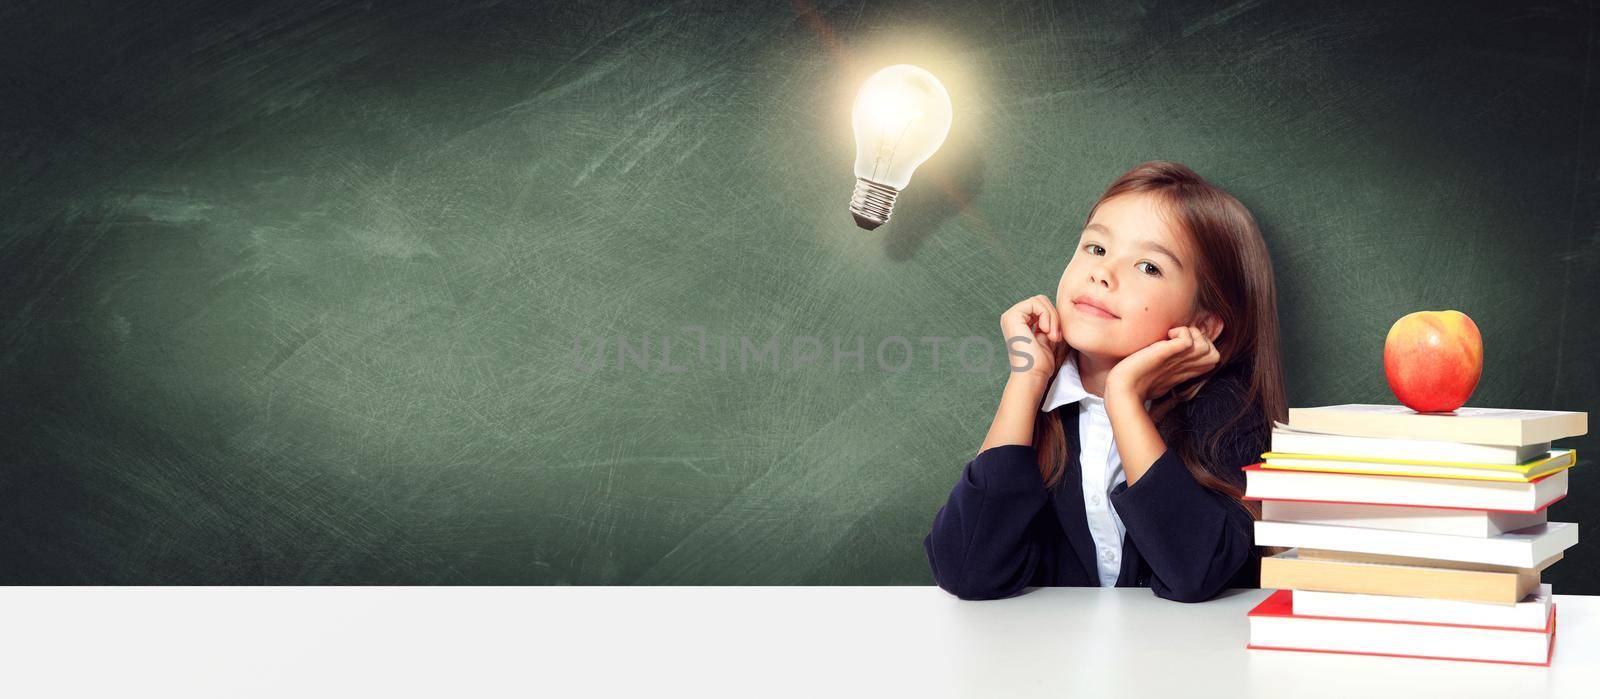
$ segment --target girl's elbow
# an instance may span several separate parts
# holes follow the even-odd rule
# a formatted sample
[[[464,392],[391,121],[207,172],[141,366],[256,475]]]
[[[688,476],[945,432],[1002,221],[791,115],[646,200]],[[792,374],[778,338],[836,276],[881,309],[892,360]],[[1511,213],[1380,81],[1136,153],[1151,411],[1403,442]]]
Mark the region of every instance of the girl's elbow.
[[[1026,586],[1025,579],[1021,585],[1016,580],[1002,581],[987,579],[980,575],[973,575],[962,567],[942,568],[930,558],[931,567],[937,586],[961,600],[976,601],[999,599],[1012,596],[1019,592]]]
[[[941,565],[935,538],[937,530],[924,538],[923,543],[930,569],[937,586],[945,591],[962,599],[970,599],[968,589],[961,584],[962,572],[960,566]]]
[[[993,599],[992,595],[983,590],[977,589],[971,586],[955,583],[951,581],[942,580],[938,583],[940,588],[959,599],[969,601],[976,601],[980,600]]]
[[[1249,550],[1230,549],[1222,556],[1214,560],[1209,568],[1181,575],[1185,579],[1174,580],[1169,584],[1163,580],[1151,586],[1158,597],[1184,603],[1194,603],[1208,601],[1220,595],[1239,574],[1248,562]]]
[[[1014,593],[997,586],[991,585],[983,581],[973,580],[961,570],[942,570],[934,565],[933,570],[935,581],[938,587],[961,600],[974,601],[989,600],[1002,598]]]
[[[1153,588],[1157,597],[1183,603],[1197,603],[1209,601],[1217,596],[1222,590],[1221,586],[1182,585],[1178,586],[1167,586],[1163,585]]]
[[[967,584],[956,585],[939,585],[945,590],[959,599],[966,601],[980,601],[1002,599],[1012,596],[1019,592],[1020,588],[1015,589],[981,585]]]

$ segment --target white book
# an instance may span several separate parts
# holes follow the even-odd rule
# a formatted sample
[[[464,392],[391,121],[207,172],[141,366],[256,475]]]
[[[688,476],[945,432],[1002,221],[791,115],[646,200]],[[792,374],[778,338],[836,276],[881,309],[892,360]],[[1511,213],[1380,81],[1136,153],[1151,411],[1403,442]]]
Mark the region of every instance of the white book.
[[[1318,549],[1479,563],[1531,569],[1545,559],[1578,543],[1578,527],[1576,523],[1550,522],[1488,538],[1482,538],[1301,523],[1258,521],[1254,524],[1256,546]]]
[[[1549,665],[1559,605],[1553,605],[1545,627],[1538,630],[1491,628],[1410,622],[1304,617],[1290,611],[1301,591],[1278,590],[1249,612],[1250,640],[1247,649],[1290,650],[1403,656],[1410,657]]]
[[[1548,508],[1531,513],[1493,512],[1484,510],[1386,505],[1266,500],[1262,504],[1262,520],[1393,530],[1483,538],[1546,523]]]
[[[1340,456],[1509,465],[1520,464],[1546,455],[1551,447],[1550,441],[1520,446],[1487,445],[1448,441],[1354,436],[1292,427],[1276,421],[1271,436],[1270,450],[1274,452]]]
[[[1450,507],[1505,511],[1529,512],[1545,508],[1568,493],[1569,471],[1563,470],[1532,482],[1506,482],[1496,481],[1263,469],[1256,465],[1244,468],[1247,482],[1246,498],[1260,500],[1273,499]]]
[[[1449,413],[1420,413],[1401,405],[1344,404],[1338,405],[1289,409],[1288,422],[1293,427],[1358,436],[1391,437],[1513,446],[1523,446],[1583,435],[1587,433],[1587,412],[1576,411],[1522,410],[1463,406]]]
[[[1295,590],[1292,597],[1294,614],[1298,616],[1314,616],[1450,624],[1540,630],[1545,626],[1553,599],[1551,584],[1545,583],[1521,601],[1512,605],[1442,599],[1370,594]]]

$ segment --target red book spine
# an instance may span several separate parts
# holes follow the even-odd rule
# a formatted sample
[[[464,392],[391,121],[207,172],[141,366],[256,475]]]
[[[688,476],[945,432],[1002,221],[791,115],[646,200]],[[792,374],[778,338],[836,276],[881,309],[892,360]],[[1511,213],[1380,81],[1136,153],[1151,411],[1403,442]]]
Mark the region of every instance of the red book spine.
[[[1246,648],[1254,650],[1269,650],[1391,657],[1536,666],[1549,666],[1552,660],[1557,626],[1557,605],[1552,603],[1548,624],[1545,630],[1515,629],[1519,631],[1546,632],[1549,636],[1546,659],[1539,663],[1487,659],[1339,650],[1268,646],[1263,646],[1247,643]],[[1248,616],[1298,617],[1292,611],[1292,590],[1276,590],[1249,612]],[[1333,620],[1464,627],[1469,628],[1499,628],[1467,625],[1366,619],[1352,619],[1339,617],[1301,616],[1299,618],[1329,619]]]

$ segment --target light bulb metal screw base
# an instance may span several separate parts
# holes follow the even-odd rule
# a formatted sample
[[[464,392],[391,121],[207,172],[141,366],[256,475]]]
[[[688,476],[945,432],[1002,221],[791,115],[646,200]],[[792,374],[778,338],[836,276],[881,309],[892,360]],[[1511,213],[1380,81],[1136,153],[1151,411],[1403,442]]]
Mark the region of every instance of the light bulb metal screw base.
[[[858,226],[866,230],[873,230],[888,221],[898,192],[895,188],[862,178],[858,178],[849,208]]]

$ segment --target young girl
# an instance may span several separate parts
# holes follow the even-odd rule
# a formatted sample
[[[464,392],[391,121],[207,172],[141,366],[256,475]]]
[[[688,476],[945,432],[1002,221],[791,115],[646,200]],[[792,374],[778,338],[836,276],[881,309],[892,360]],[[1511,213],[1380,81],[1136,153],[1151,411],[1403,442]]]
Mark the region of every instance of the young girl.
[[[1253,218],[1240,202],[1181,164],[1157,161],[1139,165],[1115,180],[1094,206],[1051,301],[1043,295],[1023,300],[1001,315],[1001,328],[1011,356],[1011,372],[986,439],[957,482],[923,543],[938,586],[965,600],[1007,597],[1029,586],[1150,586],[1159,597],[1186,602],[1206,601],[1228,587],[1258,587],[1260,555],[1252,540],[1259,507],[1242,499],[1245,467],[1267,452],[1272,420],[1286,419],[1273,273],[1267,249]]]

